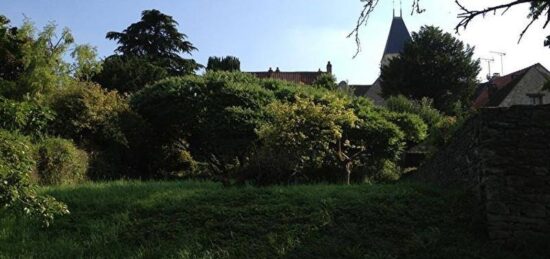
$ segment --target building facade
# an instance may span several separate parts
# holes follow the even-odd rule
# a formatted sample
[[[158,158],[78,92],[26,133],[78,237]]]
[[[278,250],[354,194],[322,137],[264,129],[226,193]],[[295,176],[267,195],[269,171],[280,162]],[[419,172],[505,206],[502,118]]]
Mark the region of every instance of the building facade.
[[[509,107],[515,105],[535,105],[550,104],[550,92],[547,90],[543,90],[544,85],[550,80],[550,72],[540,64],[538,63],[524,69],[502,76],[495,76],[487,82],[479,85],[476,91],[473,108],[492,107]]]

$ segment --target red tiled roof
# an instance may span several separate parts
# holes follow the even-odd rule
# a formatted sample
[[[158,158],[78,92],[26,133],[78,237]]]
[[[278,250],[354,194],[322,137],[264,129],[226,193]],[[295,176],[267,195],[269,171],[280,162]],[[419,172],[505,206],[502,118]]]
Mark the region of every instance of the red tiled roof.
[[[487,82],[480,85],[479,86],[476,97],[473,104],[473,108],[477,109],[488,106],[498,106],[506,97],[510,92],[530,69],[541,64],[536,64],[526,68],[509,74],[504,76],[497,77]]]
[[[269,71],[267,72],[247,72],[254,75],[259,78],[269,78],[282,80],[309,85],[312,85],[318,77],[326,73],[321,71],[317,72],[285,72]]]

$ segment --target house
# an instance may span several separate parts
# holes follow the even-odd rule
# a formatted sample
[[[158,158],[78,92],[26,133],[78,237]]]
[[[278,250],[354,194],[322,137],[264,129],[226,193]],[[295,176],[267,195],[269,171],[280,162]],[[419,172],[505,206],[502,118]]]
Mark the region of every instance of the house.
[[[317,71],[290,72],[284,72],[280,71],[278,66],[274,72],[270,67],[268,71],[260,72],[246,72],[262,79],[269,78],[283,80],[296,83],[308,85],[312,85],[318,78],[324,74],[332,74],[332,65],[330,61],[326,64],[326,72],[321,71],[321,68]]]
[[[383,55],[380,63],[381,67],[388,65],[391,59],[397,57],[403,51],[405,44],[411,40],[411,36],[401,15],[397,16],[394,15],[387,40]],[[372,100],[377,105],[385,105],[385,100],[381,95],[382,93],[380,77],[371,85],[350,85],[349,87],[353,89],[355,94],[359,96],[364,96]]]
[[[504,76],[496,75],[487,82],[479,85],[474,95],[475,97],[472,107],[476,109],[484,107],[509,107],[515,105],[535,105],[550,104],[550,92],[547,90],[542,90],[545,83],[550,80],[550,72],[540,63],[531,66]]]

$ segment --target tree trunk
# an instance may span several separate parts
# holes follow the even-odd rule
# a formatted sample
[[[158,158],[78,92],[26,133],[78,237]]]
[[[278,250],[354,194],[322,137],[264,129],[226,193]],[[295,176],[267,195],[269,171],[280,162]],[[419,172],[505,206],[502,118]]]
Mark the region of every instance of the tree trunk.
[[[347,174],[347,178],[346,181],[347,185],[351,185],[351,163],[352,165],[351,161],[348,161],[347,163],[346,161],[345,168]]]

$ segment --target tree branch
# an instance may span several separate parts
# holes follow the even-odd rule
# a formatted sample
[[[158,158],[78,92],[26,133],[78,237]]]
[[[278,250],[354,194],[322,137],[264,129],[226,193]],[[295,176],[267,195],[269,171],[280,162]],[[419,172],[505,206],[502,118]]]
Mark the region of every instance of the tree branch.
[[[519,43],[527,31],[539,17],[542,13],[542,9],[543,10],[547,9],[550,5],[548,1],[544,2],[539,8],[533,9],[534,0],[518,0],[510,2],[505,4],[488,7],[484,9],[480,10],[471,10],[465,7],[459,0],[455,0],[455,2],[459,7],[463,13],[459,13],[457,17],[461,19],[455,28],[455,30],[458,34],[460,28],[466,29],[470,22],[474,19],[479,16],[484,16],[491,13],[495,16],[498,11],[502,10],[501,15],[506,14],[509,9],[514,6],[522,4],[531,4],[532,6],[531,15],[530,13],[528,17],[532,19],[526,26],[521,33],[518,42]],[[547,18],[543,28],[547,28],[546,27],[550,20],[550,14],[547,10]]]

